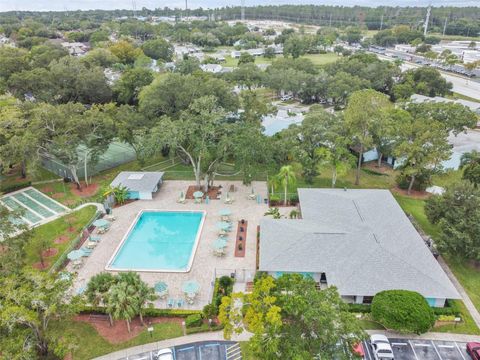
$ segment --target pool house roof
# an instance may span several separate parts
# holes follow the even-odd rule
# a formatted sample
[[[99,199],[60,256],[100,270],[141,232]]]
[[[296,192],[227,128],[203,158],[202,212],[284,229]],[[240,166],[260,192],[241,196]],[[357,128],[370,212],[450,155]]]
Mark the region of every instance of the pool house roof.
[[[402,289],[416,291],[428,298],[458,299],[459,294],[401,208],[388,190],[298,189],[303,219],[292,220],[286,219],[265,219],[261,221],[260,257],[259,270],[274,272],[298,272],[325,273],[328,283],[337,287],[342,296],[373,296],[382,290]]]
[[[158,185],[162,180],[164,173],[162,172],[143,172],[123,171],[118,174],[116,178],[112,181],[111,185],[112,187],[121,186],[125,186],[130,191],[145,193],[152,192],[156,190]]]

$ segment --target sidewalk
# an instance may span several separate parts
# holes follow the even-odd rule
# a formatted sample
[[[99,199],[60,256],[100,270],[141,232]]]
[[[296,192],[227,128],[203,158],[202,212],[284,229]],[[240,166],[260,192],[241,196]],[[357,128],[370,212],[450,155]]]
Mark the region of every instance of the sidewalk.
[[[455,276],[443,258],[440,255],[437,260],[440,265],[454,285],[457,290],[462,298],[462,300],[469,312],[477,326],[480,328],[480,314],[471,300],[465,290]]]

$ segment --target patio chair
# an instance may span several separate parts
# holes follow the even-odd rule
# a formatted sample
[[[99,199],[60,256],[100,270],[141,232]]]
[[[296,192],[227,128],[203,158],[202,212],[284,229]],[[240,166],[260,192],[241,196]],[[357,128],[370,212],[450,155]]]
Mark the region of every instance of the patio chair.
[[[233,197],[232,199],[227,193],[227,195],[224,201],[225,204],[232,204],[234,201]]]
[[[117,218],[113,215],[106,215],[104,218],[107,220],[111,221],[115,221],[116,219]]]
[[[182,191],[180,195],[181,196],[177,199],[177,203],[185,204],[186,202],[186,197],[184,193]]]
[[[169,298],[167,302],[168,309],[169,308],[173,308],[174,304],[175,304],[175,300],[171,298]]]
[[[81,259],[77,259],[79,260],[76,260],[72,262],[73,268],[74,269],[79,269],[82,265],[83,263]]]
[[[89,237],[89,241],[96,242],[100,242],[101,238],[100,236],[94,236],[90,235]]]

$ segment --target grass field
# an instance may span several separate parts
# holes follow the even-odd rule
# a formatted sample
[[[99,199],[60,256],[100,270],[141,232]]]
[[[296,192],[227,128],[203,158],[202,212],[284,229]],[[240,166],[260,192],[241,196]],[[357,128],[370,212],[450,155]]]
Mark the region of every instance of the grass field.
[[[183,332],[181,326],[175,323],[162,323],[153,325],[154,330],[151,337],[146,328],[136,337],[120,344],[112,344],[99,335],[97,331],[89,324],[75,321],[69,321],[67,322],[56,322],[52,324],[53,333],[60,334],[64,336],[73,338],[76,346],[72,354],[72,359],[79,360],[88,360],[106,354],[123,349],[152,342],[159,341],[171,338],[182,336]]]
[[[319,66],[327,64],[332,63],[340,59],[340,57],[334,53],[329,53],[325,54],[308,54],[301,57],[304,58],[308,59],[313,62],[316,66]]]
[[[59,258],[68,247],[73,239],[79,235],[80,231],[94,215],[96,211],[96,207],[92,206],[88,206],[80,210],[64,216],[46,224],[37,227],[33,229],[33,235],[29,242],[25,247],[26,255],[26,266],[30,267],[34,264],[40,262],[40,256],[37,250],[39,241],[45,241],[49,246],[59,250],[56,255],[44,259],[50,265],[48,268]],[[54,243],[54,240],[63,234],[68,239],[64,243],[58,244]],[[69,228],[73,229],[70,232]]]

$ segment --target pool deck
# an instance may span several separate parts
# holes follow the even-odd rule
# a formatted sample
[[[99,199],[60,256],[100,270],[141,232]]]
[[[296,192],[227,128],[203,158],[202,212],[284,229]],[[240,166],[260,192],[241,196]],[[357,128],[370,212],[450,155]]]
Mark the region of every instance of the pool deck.
[[[181,191],[185,192],[192,181],[166,181],[152,200],[139,200],[114,209],[113,214],[116,218],[108,232],[101,236],[101,240],[79,270],[74,285],[75,290],[85,286],[91,277],[105,270],[106,266],[112,255],[140,211],[145,209],[206,211],[205,221],[190,271],[186,273],[144,272],[139,272],[142,279],[152,286],[158,281],[165,281],[169,288],[169,293],[166,299],[155,301],[155,308],[167,308],[167,299],[185,299],[181,289],[183,282],[190,280],[196,280],[200,285],[200,291],[193,305],[184,304],[183,309],[201,309],[211,301],[214,279],[223,275],[237,274],[237,284],[236,289],[241,288],[248,281],[252,281],[255,272],[256,250],[256,236],[257,226],[269,207],[263,203],[259,204],[255,201],[247,199],[254,187],[255,194],[259,194],[263,200],[267,195],[267,184],[263,182],[253,182],[251,186],[245,186],[239,181],[219,181],[215,185],[223,185],[222,200],[210,200],[210,203],[195,204],[193,200],[189,200],[184,204],[176,203]],[[244,219],[248,221],[246,249],[245,257],[234,257],[235,230],[229,234],[225,256],[218,257],[213,254],[212,244],[218,236],[218,230],[215,224],[220,221],[219,210],[228,207],[232,212],[231,219],[236,230],[235,222]],[[226,192],[233,183],[237,190],[229,194],[235,201],[229,205],[223,203]],[[66,268],[73,271],[70,264]]]

